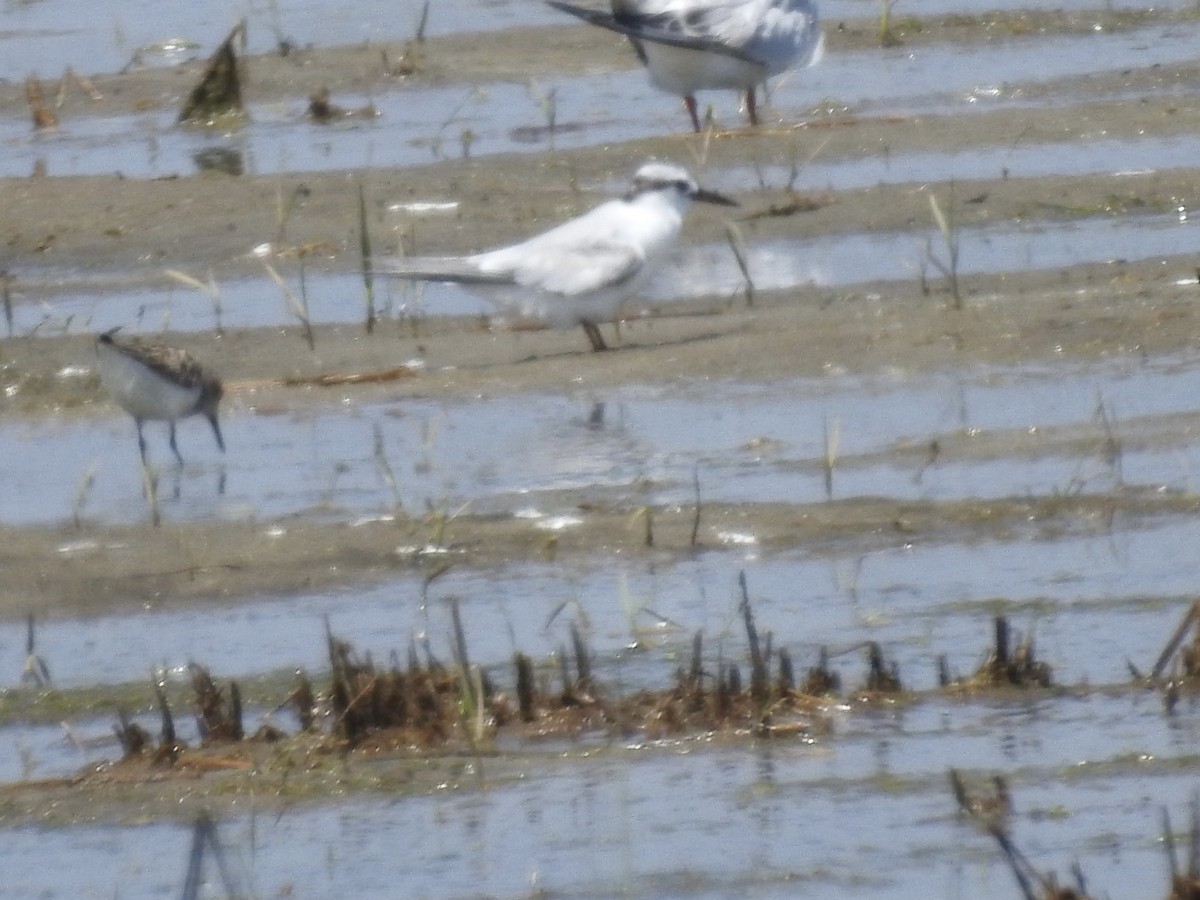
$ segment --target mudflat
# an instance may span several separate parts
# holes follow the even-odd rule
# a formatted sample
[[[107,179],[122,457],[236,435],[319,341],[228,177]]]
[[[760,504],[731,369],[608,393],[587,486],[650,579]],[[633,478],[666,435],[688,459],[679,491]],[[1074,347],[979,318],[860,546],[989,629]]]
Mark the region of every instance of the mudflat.
[[[301,255],[310,274],[358,272],[361,186],[375,252],[462,253],[510,242],[579,213],[614,193],[646,157],[667,158],[737,185],[738,211],[696,208],[687,222],[682,243],[722,245],[733,220],[747,244],[909,231],[915,251],[943,240],[931,214],[931,196],[953,216],[956,229],[1189,215],[1200,188],[1197,168],[939,180],[832,190],[806,185],[808,163],[1039,144],[1085,147],[1092,141],[1196,137],[1200,110],[1187,96],[1200,82],[1200,65],[1180,62],[1024,85],[1029,101],[978,112],[858,114],[827,97],[799,121],[768,117],[767,125],[541,152],[436,161],[413,167],[240,176],[215,172],[158,179],[32,176],[0,181],[0,268],[17,303],[51,301],[64,290],[93,292],[99,304],[121,291],[170,284],[169,269],[226,279],[265,277],[258,248],[270,243],[270,262],[292,274]],[[961,276],[956,299],[944,275],[930,266],[907,281],[712,293],[622,321],[609,353],[593,354],[579,331],[517,331],[480,318],[432,316],[315,326],[312,350],[295,324],[152,335],[190,350],[226,379],[226,418],[294,413],[432,398],[469,405],[525,395],[643,385],[792,384],[886,373],[893,380],[993,366],[1054,371],[1127,361],[1132,366],[1190,359],[1200,335],[1196,259],[1189,254],[1034,269],[1005,265],[998,274]],[[566,573],[598,559],[650,558],[663,565],[718,548],[721,531],[753,533],[764,555],[787,550],[835,560],[906,542],[998,541],[1110,531],[1196,515],[1200,502],[1191,492],[1125,485],[1095,490],[983,499],[848,498],[807,502],[699,503],[653,509],[654,547],[631,508],[578,500],[578,524],[550,536],[519,517],[399,509],[394,518],[354,523],[304,515],[248,520],[106,524],[97,517],[48,525],[0,526],[0,620],[98,617],[135,609],[172,610],[383,581],[407,570],[433,576],[447,565],[483,568],[554,559]],[[284,753],[247,741],[215,761],[233,772],[221,778],[131,766],[77,782],[7,785],[0,799],[0,817],[12,822],[163,818],[264,803],[389,791],[427,792],[468,778],[469,760],[431,754],[415,761],[362,754],[354,769],[317,763],[301,778],[292,760],[328,756],[328,742],[299,734]],[[624,41],[586,28],[567,26],[369,46],[316,48],[245,60],[254,96],[267,102],[299,101],[323,87],[342,92],[513,82],[563,71],[618,72],[635,65]],[[93,338],[84,328],[45,329],[0,340],[0,410],[6,424],[75,421],[120,415],[90,370]],[[915,48],[949,42],[978,46],[1015,37],[1090,33],[1188,21],[1188,12],[1024,12],[901,21],[897,36]],[[884,449],[885,462],[916,471],[926,462],[1002,458],[1020,467],[1048,454],[1106,453],[1103,430],[1045,423],[1037,433],[943,434],[935,446],[897,443]],[[176,108],[201,72],[198,62],[169,69],[93,75],[106,100],[97,107],[68,92],[60,118]],[[1194,440],[1189,415],[1119,433],[1123,450],[1184,447]],[[872,21],[827,22],[828,53],[867,51],[879,41]],[[15,715],[57,721],[55,702],[19,690],[4,693]],[[388,211],[407,202],[457,202],[457,213],[399,220]],[[21,87],[3,83],[0,104],[4,116],[26,116]],[[500,754],[488,761],[493,781],[525,766],[520,754]],[[264,801],[259,769],[280,777]],[[127,460],[138,465],[131,424]],[[364,294],[354,294],[346,307],[364,308]],[[279,703],[283,688],[259,702]]]
[[[1049,142],[1195,133],[1200,111],[1155,88],[1200,78],[1200,68],[1180,66],[1094,78],[1069,116],[1052,107],[1000,109],[983,115],[857,116],[825,112],[800,123],[630,142],[619,146],[438,162],[416,168],[238,177],[214,173],[156,180],[113,177],[5,179],[0,234],[12,290],[24,303],[55,295],[54,273],[70,272],[76,291],[94,277],[96,294],[164,282],[166,269],[244,276],[263,272],[252,248],[273,240],[279,267],[291,266],[301,249],[311,272],[358,270],[358,185],[364,187],[375,250],[453,253],[485,248],[540,230],[600,202],[646,157],[672,158],[704,172],[793,164],[798,175],[787,184],[761,182],[740,193],[737,211],[694,210],[682,241],[722,243],[731,217],[747,242],[909,229],[933,234],[929,195],[954,206],[957,227],[1174,211],[1200,193],[1200,170],[1070,175],[805,192],[804,162],[812,158],[849,160],[887,153],[966,149],[1010,141]],[[850,289],[811,286],[697,299],[623,322],[612,352],[593,355],[577,332],[512,331],[472,317],[401,321],[316,326],[312,351],[296,325],[161,336],[192,351],[226,378],[228,417],[313,405],[437,396],[471,401],[532,391],[712,380],[767,381],[889,371],[903,375],[965,367],[1181,356],[1192,350],[1200,333],[1192,259],[1165,258],[961,278],[959,303],[936,272],[907,284],[859,284]],[[1,553],[11,578],[0,602],[1,616],[99,614],[117,607],[292,591],[307,585],[377,578],[404,564],[394,549],[430,526],[419,518],[358,528],[307,521],[288,522],[288,541],[266,539],[262,522],[108,527],[84,520],[76,526],[6,528]],[[706,525],[734,517],[779,540],[820,545],[834,535],[865,535],[892,528],[1008,528],[1020,514],[996,514],[996,503],[950,506],[848,501],[811,507],[748,506],[705,509]],[[567,57],[604,69],[630,65],[621,43],[579,28],[535,29],[477,53],[486,36],[448,38],[421,46],[414,70],[392,89],[456,79],[515,77],[532,63],[552,68]],[[63,378],[64,369],[92,364],[91,336],[38,333],[0,341],[0,404],[8,418],[112,415],[95,378]],[[256,92],[269,98],[301,95],[318,85],[348,86],[380,57],[372,47],[305,50],[301,60],[258,56],[245,61]],[[469,565],[542,554],[545,539],[518,522],[475,518],[465,511],[444,532]],[[197,65],[95,78],[115,112],[176,101],[200,69]],[[557,542],[559,557],[637,547],[621,510],[590,510],[579,527]],[[415,219],[401,228],[382,213],[390,204],[452,198],[458,214]],[[931,23],[908,40],[987,39],[991,23]],[[663,511],[659,545],[690,553],[690,512]],[[1114,494],[1107,502],[1143,513],[1178,511],[1181,498]],[[866,45],[870,30],[862,24],[830,32],[831,50]],[[304,194],[279,242],[279,203],[303,184]],[[1082,25],[1060,14],[1036,25],[1069,32]],[[481,71],[448,71],[450,58],[475,60]],[[62,116],[82,113],[70,97]],[[397,44],[392,58],[417,51]]]

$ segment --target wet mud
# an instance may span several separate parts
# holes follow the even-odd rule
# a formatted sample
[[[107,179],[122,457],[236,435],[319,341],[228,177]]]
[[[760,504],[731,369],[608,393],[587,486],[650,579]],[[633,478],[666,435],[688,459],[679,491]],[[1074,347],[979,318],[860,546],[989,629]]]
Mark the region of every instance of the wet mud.
[[[415,166],[373,168],[235,175],[212,171],[153,178],[30,174],[0,181],[0,250],[7,295],[23,311],[46,309],[42,323],[0,340],[0,424],[18,452],[51,456],[56,427],[94,428],[110,463],[137,469],[133,426],[105,397],[94,374],[90,321],[58,315],[53,304],[69,293],[94,297],[95,305],[175,283],[167,269],[224,282],[264,278],[263,257],[292,278],[350,278],[341,321],[315,324],[312,349],[282,300],[273,325],[160,331],[150,315],[126,326],[188,348],[225,377],[227,435],[249,422],[309,423],[323,416],[402,421],[415,403],[477,409],[563,395],[582,408],[643,390],[661,396],[738,387],[822,392],[834,398],[802,447],[767,432],[738,436],[739,465],[776,465],[772,500],[738,501],[688,475],[718,462],[661,450],[671,464],[598,487],[572,471],[527,503],[570,519],[562,528],[521,514],[520,489],[471,492],[496,472],[448,472],[444,495],[391,505],[383,475],[367,490],[366,510],[316,502],[279,516],[251,508],[151,522],[133,474],[123,520],[81,502],[44,521],[0,524],[0,618],[14,635],[31,612],[43,623],[108,622],[125,615],[195,613],[325,592],[436,585],[444,573],[552,570],[569,586],[602,572],[707,573],[795,559],[837,570],[834,588],[780,587],[759,609],[784,640],[859,642],[895,629],[903,660],[931,678],[938,653],[956,654],[966,672],[983,645],[979,623],[1007,610],[1049,624],[1050,654],[1078,652],[1067,669],[1094,674],[1057,692],[1031,686],[1035,700],[971,699],[830,709],[828,765],[858,798],[888,781],[940,826],[954,803],[944,780],[954,743],[982,768],[1022,764],[1027,790],[1059,782],[1076,746],[1042,761],[1051,738],[1012,739],[1008,719],[1070,733],[1110,767],[1078,778],[1154,779],[1156,796],[1168,796],[1170,772],[1185,766],[1188,723],[1162,724],[1161,698],[1126,682],[1119,641],[1096,610],[1162,628],[1136,640],[1142,670],[1188,599],[1176,580],[1114,576],[1109,589],[1085,581],[1099,548],[1159,536],[1184,546],[1198,503],[1191,481],[1194,405],[1184,397],[1156,406],[1173,373],[1190,372],[1200,331],[1194,254],[1156,253],[1036,266],[1009,259],[952,281],[941,260],[955,234],[978,236],[962,253],[988,254],[988,228],[1081,229],[1098,222],[1187,228],[1200,190],[1200,169],[1185,167],[1026,173],[1004,166],[985,178],[867,182],[843,189],[805,179],[812,167],[1003,147],[1084,147],[1099,141],[1190,140],[1200,128],[1200,67],[1175,59],[999,88],[1004,101],[847,105],[831,93],[792,102],[759,130],[740,129],[731,96],[713,98],[719,128],[704,136],[672,131],[588,144],[586,120],[579,143],[562,149],[539,131],[537,151],[470,154],[454,124],[447,150]],[[826,284],[815,278],[766,289],[689,290],[686,298],[603,328],[614,350],[591,354],[582,333],[516,330],[482,316],[414,315],[384,315],[368,334],[359,272],[359,186],[376,252],[459,253],[500,244],[576,214],[618,191],[636,164],[651,156],[675,159],[742,203],[732,218],[747,247],[798,245],[839,235],[911,236],[911,278]],[[419,796],[479,781],[480,759],[431,752],[413,759],[389,746],[351,752],[295,737],[196,757],[193,768],[100,770],[87,779],[8,784],[0,795],[0,814],[14,822],[184,818],[213,802],[230,813],[254,795],[257,773],[269,772],[275,808],[371,793]],[[627,76],[635,64],[623,42],[573,26],[486,33],[251,56],[246,62],[255,103],[301,108],[311,94],[396,96],[459,85],[525,82],[564,70]],[[1173,32],[1196,26],[1192,11],[1011,12],[896,18],[896,34],[908,52]],[[890,438],[841,454],[838,399],[878,380],[898,391],[944,378],[961,392],[1026,377],[1029,391],[1002,427],[977,427],[978,410],[900,424]],[[105,104],[68,93],[61,122],[174,110],[203,63],[92,76]],[[1012,583],[920,570],[859,589],[859,574],[883,556],[964,548],[968,571],[994,547],[1015,547]],[[876,22],[868,17],[827,22],[828,54],[876,54]],[[488,753],[489,786],[516,783],[541,764],[536,744]],[[729,258],[727,216],[696,209],[681,242]],[[990,493],[991,464],[1030,473],[1050,459],[1059,488]],[[1098,372],[1145,373],[1145,396],[1116,410],[1087,379]],[[909,493],[841,493],[848,470],[898,472]],[[1037,401],[1065,379],[1077,379],[1091,414],[1055,416]],[[185,439],[184,486],[213,482],[219,465],[211,446]],[[895,728],[933,762],[891,770],[876,728]],[[51,721],[35,688],[9,690],[12,721]],[[598,613],[601,659],[620,659],[627,634]],[[791,599],[808,590],[851,611],[834,623]],[[11,121],[26,115],[21,86],[1,84],[0,107]],[[618,739],[564,753],[613,765]],[[976,718],[948,743],[939,717]],[[423,202],[456,203],[448,214],[396,212]],[[767,773],[759,780],[783,795],[804,785]],[[1055,818],[1051,800],[1023,826],[1046,828]],[[952,212],[954,233],[939,232],[933,207]],[[87,463],[58,461],[56,470],[82,480]],[[1089,837],[1125,812],[1107,805]],[[1143,739],[1158,747],[1154,765],[1137,755]],[[664,124],[677,112],[672,98],[658,97]],[[963,474],[941,493],[935,479],[952,470]],[[797,472],[827,490],[796,491]],[[667,283],[687,281],[686,262],[668,273]],[[371,467],[368,447],[346,469]],[[775,752],[798,762],[800,742]],[[512,127],[541,127],[523,111]],[[26,654],[12,642],[14,672]],[[282,701],[275,683],[261,703]],[[935,791],[945,803],[913,800]]]

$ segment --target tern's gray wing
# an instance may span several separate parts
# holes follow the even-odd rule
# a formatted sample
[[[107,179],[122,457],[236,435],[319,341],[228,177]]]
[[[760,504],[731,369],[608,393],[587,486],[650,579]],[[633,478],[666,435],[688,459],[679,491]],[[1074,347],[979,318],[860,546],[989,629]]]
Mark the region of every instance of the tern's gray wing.
[[[569,244],[535,239],[525,244],[481,254],[473,258],[482,274],[505,279],[510,283],[564,296],[578,296],[608,290],[618,290],[637,276],[644,266],[645,258],[639,249],[626,242],[597,240],[584,243],[574,242]]]
[[[678,19],[673,15],[663,14],[646,16],[611,13],[587,9],[559,0],[545,0],[553,7],[588,22],[634,39],[690,49],[696,49],[723,55],[755,64],[760,63],[752,56],[716,37],[688,33],[680,29]]]
[[[397,258],[393,257],[381,259],[383,269],[379,274],[390,275],[413,280],[438,281],[472,284],[490,284],[501,285],[514,283],[511,277],[503,273],[486,273],[481,271],[477,263],[473,262],[471,257],[413,257]]]
[[[625,243],[597,241],[589,244],[565,246],[539,246],[537,241],[467,257],[418,257],[385,259],[382,274],[417,280],[450,282],[479,286],[522,286],[554,294],[573,296],[618,287],[636,276],[644,264],[644,258],[635,248]]]

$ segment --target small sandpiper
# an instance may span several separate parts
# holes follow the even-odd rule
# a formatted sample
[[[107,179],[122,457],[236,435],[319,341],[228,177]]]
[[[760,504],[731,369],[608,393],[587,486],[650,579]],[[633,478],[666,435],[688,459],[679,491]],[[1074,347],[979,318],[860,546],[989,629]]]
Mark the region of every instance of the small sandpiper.
[[[181,466],[184,462],[176,444],[176,420],[196,414],[202,414],[211,424],[219,448],[223,453],[225,448],[218,420],[218,407],[224,391],[220,379],[205,369],[185,350],[159,345],[147,345],[136,341],[116,342],[115,328],[96,337],[96,350],[101,381],[119,405],[135,418],[142,461],[146,462],[146,448],[142,426],[146,419],[166,420],[169,424],[170,446]]]

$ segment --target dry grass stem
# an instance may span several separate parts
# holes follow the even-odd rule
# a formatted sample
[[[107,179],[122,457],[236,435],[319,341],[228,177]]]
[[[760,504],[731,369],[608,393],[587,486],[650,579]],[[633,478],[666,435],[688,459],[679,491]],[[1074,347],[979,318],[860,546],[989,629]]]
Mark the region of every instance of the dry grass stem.
[[[46,105],[40,82],[35,75],[31,75],[26,78],[25,87],[26,98],[30,111],[35,131],[52,131],[58,128],[58,120],[56,114]]]

